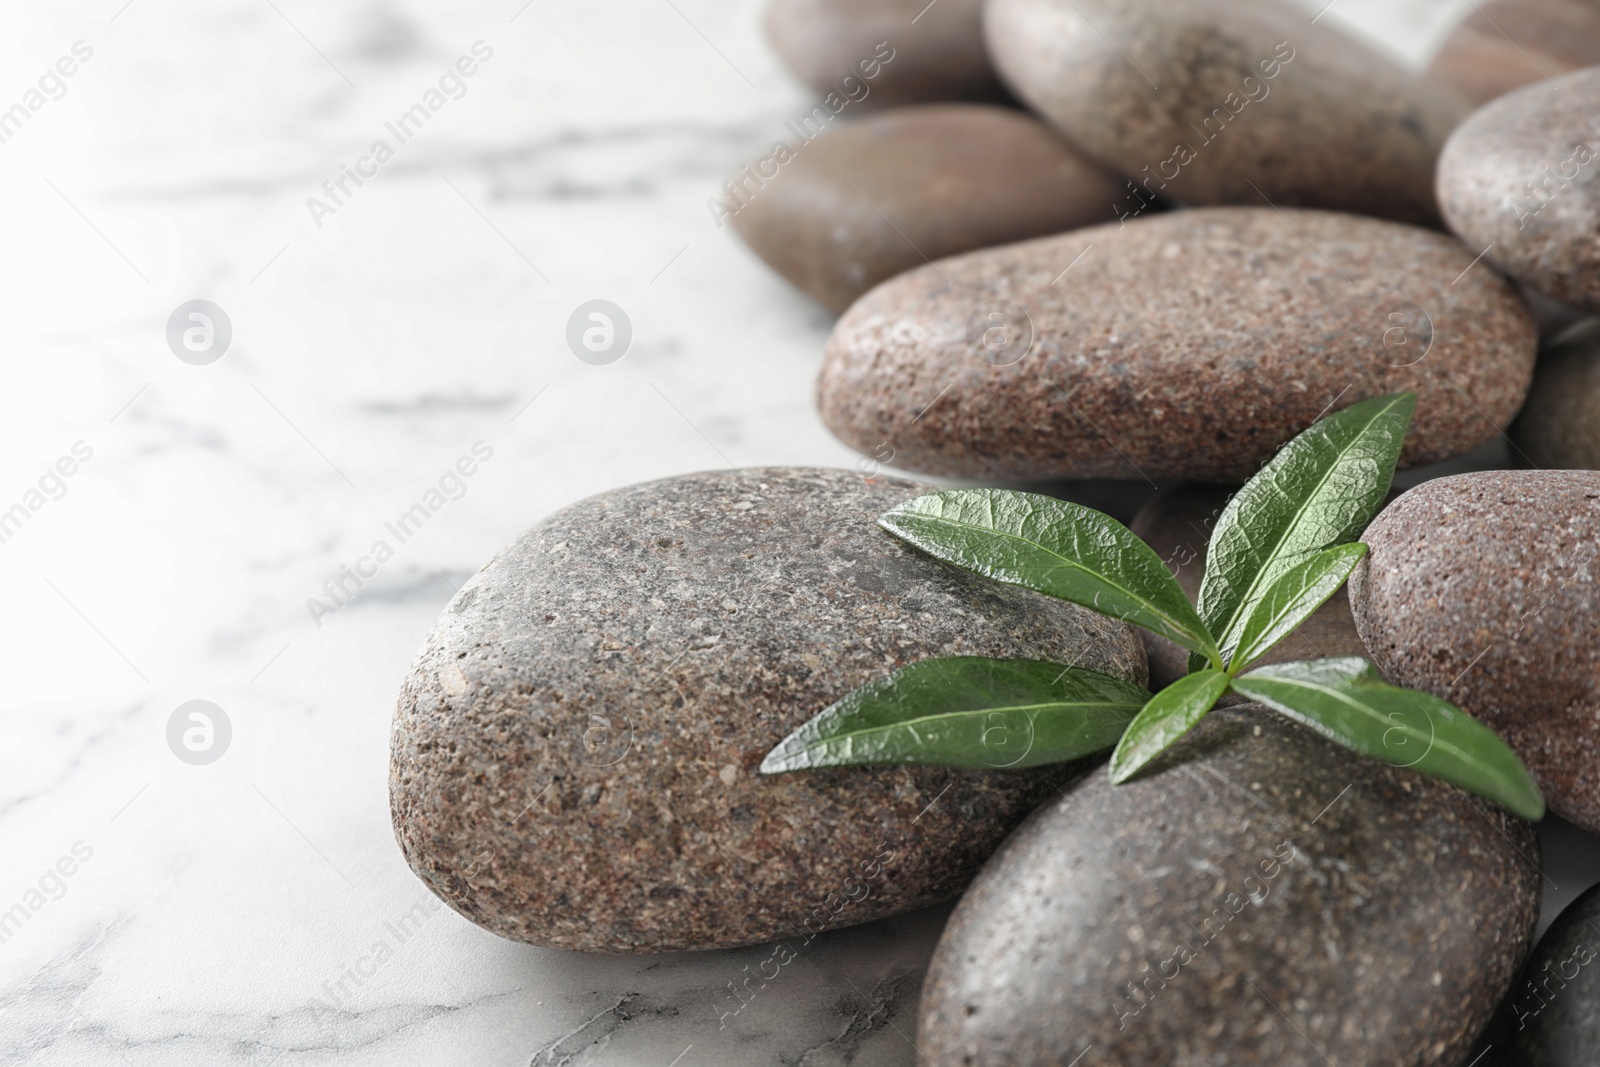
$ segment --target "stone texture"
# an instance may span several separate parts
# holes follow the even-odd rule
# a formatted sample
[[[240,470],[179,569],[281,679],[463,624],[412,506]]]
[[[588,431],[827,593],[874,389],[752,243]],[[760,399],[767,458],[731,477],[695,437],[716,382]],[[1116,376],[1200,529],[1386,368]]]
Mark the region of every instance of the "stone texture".
[[[463,916],[501,936],[561,948],[618,953],[728,947],[785,937],[798,949],[809,932],[895,914],[958,892],[989,853],[1066,772],[985,773],[929,768],[854,768],[762,778],[754,773],[762,757],[783,736],[850,690],[915,660],[957,654],[1063,659],[1143,681],[1143,649],[1126,625],[1031,592],[990,582],[922,556],[876,527],[876,515],[922,491],[912,483],[830,470],[786,468],[690,475],[622,489],[575,504],[534,527],[464,585],[435,626],[401,691],[393,733],[390,790],[395,833],[414,872]]]
[[[1486,260],[1567,304],[1600,312],[1600,246],[1592,237],[1600,218],[1600,129],[1591,125],[1600,91],[1600,70],[1585,70],[1529,85],[1498,98],[1472,115],[1450,138],[1440,158],[1437,178],[1440,201],[1450,227],[1476,250],[1487,249]]]
[[[1456,1067],[1506,989],[1532,938],[1539,903],[1538,843],[1531,826],[1436,781],[1349,752],[1254,704],[1215,711],[1150,774],[1114,788],[1101,770],[1034,814],[987,864],[952,915],[925,979],[918,1044],[931,1067],[1169,1065],[1173,1067],[1323,1067],[1338,1064]]]
[[[1509,1007],[1516,1026],[1507,1063],[1523,1067],[1593,1067],[1600,1044],[1600,885],[1585,892],[1563,910],[1537,944],[1513,987]]]
[[[864,81],[861,63],[883,54],[879,46],[886,43],[893,56],[866,84],[870,90],[861,103],[871,107],[944,100],[1003,100],[1008,96],[994,72],[983,44],[981,25],[982,0],[941,0],[930,7],[925,0],[773,0],[766,12],[767,35],[784,62],[799,79],[819,94],[848,91]]]
[[[1600,321],[1592,320],[1568,333],[1541,355],[1527,401],[1510,433],[1520,458],[1537,468],[1600,470]]]
[[[1184,485],[1165,492],[1149,503],[1135,518],[1130,528],[1161,556],[1193,602],[1197,597],[1204,573],[1207,546],[1213,530],[1233,491],[1216,486]],[[1257,663],[1266,664],[1332,657],[1367,656],[1355,627],[1347,597],[1337,594]],[[1146,646],[1152,691],[1163,687],[1187,673],[1188,651],[1170,640],[1141,629],[1138,633]],[[1241,703],[1245,699],[1235,694],[1224,698],[1224,703]]]
[[[1519,409],[1532,373],[1536,339],[1532,317],[1507,282],[1473,262],[1474,253],[1449,237],[1413,227],[1332,213],[1264,208],[1212,208],[1172,213],[954,257],[905,273],[865,295],[838,323],[828,345],[818,387],[822,419],[845,443],[906,469],[957,477],[996,479],[1145,478],[1241,484],[1284,443],[1334,405],[1414,389],[1420,401],[1402,462],[1413,466],[1458,455],[1495,436]],[[1010,317],[1009,333],[989,317]]]
[[[1433,225],[1439,220],[1431,182],[1439,147],[1466,111],[1460,99],[1320,20],[1314,25],[1301,8],[1275,0],[991,0],[985,11],[986,36],[996,67],[1018,96],[1111,170],[1134,177],[1148,192],[1193,205],[1226,203],[1316,207]]]
[[[1113,220],[1119,185],[1037,120],[1015,111],[993,106],[952,104],[895,109],[835,128],[798,148],[794,157],[759,187],[740,174],[730,184],[739,197],[728,198],[733,222],[743,239],[778,273],[835,311],[844,311],[858,296],[885,279],[933,259]]]
[[[1600,5],[1591,0],[1483,0],[1466,9],[1466,17],[1437,51],[1428,71],[1430,77],[1478,105],[1524,85],[1600,63]]]
[[[1600,472],[1502,471],[1460,475],[1427,482],[1403,494],[1370,525],[1364,536],[1371,554],[1351,579],[1350,596],[1357,628],[1375,664],[1395,684],[1429,691],[1451,701],[1496,730],[1527,764],[1551,809],[1592,831],[1600,830],[1600,594],[1595,557],[1600,554]]]

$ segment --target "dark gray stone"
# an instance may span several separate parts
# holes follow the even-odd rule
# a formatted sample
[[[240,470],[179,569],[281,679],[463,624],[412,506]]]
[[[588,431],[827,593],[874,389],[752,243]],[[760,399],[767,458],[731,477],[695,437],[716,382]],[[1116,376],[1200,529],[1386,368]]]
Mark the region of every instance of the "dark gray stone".
[[[1332,1064],[1456,1067],[1512,980],[1531,940],[1539,902],[1538,844],[1531,826],[1440,782],[1349,752],[1254,704],[1214,712],[1149,774],[1114,788],[1101,770],[1031,816],[984,868],[953,914],[925,980],[918,1044],[931,1067],[1170,1065],[1174,1067],[1325,1067]]]
[[[1439,224],[1431,179],[1439,149],[1466,109],[1456,97],[1333,27],[1328,18],[1315,22],[1297,5],[1270,0],[990,0],[984,12],[986,36],[995,65],[1016,94],[1107,167],[1135,179],[1124,209],[1137,214],[1140,202],[1156,195],[1188,204],[1272,204],[1344,211],[1427,225]]]
[[[1541,345],[1552,343],[1560,338],[1563,334],[1588,318],[1588,314],[1581,309],[1557,300],[1524,282],[1518,282],[1517,287],[1536,319]]]
[[[1564,302],[1591,312],[1600,311],[1600,246],[1594,239],[1595,220],[1600,211],[1600,130],[1596,126],[1595,100],[1600,98],[1600,69],[1588,69],[1533,83],[1501,97],[1477,111],[1452,134],[1440,157],[1437,178],[1440,203],[1450,227],[1495,266]]]
[[[956,256],[897,276],[862,296],[839,321],[827,345],[817,401],[824,421],[839,438],[870,456],[892,455],[895,467],[944,476],[992,480],[1113,478],[1243,483],[1282,446],[1333,407],[1393,392],[1415,391],[1420,399],[1401,463],[1416,466],[1463,454],[1495,436],[1520,408],[1533,372],[1537,336],[1531,314],[1507,282],[1472,262],[1477,252],[1440,233],[1370,218],[1263,206],[1185,210]]]
[[[1513,1036],[1509,1062],[1521,1067],[1593,1067],[1600,1055],[1600,885],[1583,893],[1559,915],[1535,947],[1513,988],[1509,1002]]]
[[[1393,684],[1429,691],[1452,702],[1496,730],[1526,763],[1552,810],[1590,830],[1600,830],[1600,574],[1600,471],[1487,471],[1431,480],[1405,493],[1379,515],[1362,536],[1372,551],[1350,580],[1349,591],[1356,625],[1373,662]]]
[[[780,468],[690,475],[608,492],[553,514],[493,559],[459,591],[431,633],[401,691],[393,733],[390,790],[395,833],[414,872],[463,916],[502,936],[554,947],[605,952],[705,949],[792,938],[797,948],[817,930],[896,914],[958,892],[1002,838],[1067,772],[1060,767],[1015,774],[895,766],[757,777],[761,758],[785,735],[844,694],[915,660],[963,654],[1073,661],[1142,683],[1144,651],[1127,625],[1028,591],[991,582],[923,556],[875,526],[877,515],[922,491],[913,483],[834,470]]]

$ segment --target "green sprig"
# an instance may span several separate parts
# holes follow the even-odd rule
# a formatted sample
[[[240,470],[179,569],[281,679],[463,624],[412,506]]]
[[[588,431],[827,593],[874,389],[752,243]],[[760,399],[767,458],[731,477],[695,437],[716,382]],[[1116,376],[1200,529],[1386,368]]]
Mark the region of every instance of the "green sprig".
[[[942,491],[915,498],[881,516],[880,526],[933,557],[1007,584],[1022,586],[1143,627],[1190,649],[1190,673],[1153,696],[1126,682],[1083,668],[1026,660],[956,657],[917,662],[850,694],[786,737],[761,763],[763,774],[862,764],[913,763],[980,769],[1031,766],[1075,760],[1111,749],[1110,778],[1119,784],[1135,776],[1192,729],[1231,691],[1257,701],[1357,752],[1448,781],[1533,821],[1543,816],[1545,803],[1524,765],[1497,735],[1452,705],[1432,695],[1387,685],[1367,661],[1350,657],[1250,668],[1338,591],[1367,554],[1358,539],[1388,494],[1417,398],[1408,393],[1362,401],[1320,421],[1292,440],[1228,502],[1211,537],[1197,606],[1192,604],[1156,552],[1120,523],[1092,509],[1038,495],[995,489]]]

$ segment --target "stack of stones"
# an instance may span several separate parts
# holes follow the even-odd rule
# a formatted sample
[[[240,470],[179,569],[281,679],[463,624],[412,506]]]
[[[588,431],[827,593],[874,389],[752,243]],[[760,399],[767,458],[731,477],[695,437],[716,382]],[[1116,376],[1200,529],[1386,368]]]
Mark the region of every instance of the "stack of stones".
[[[760,759],[781,737],[853,688],[932,655],[1057,659],[1158,686],[1184,671],[1182,651],[1119,622],[938,564],[875,529],[875,516],[927,487],[880,473],[879,465],[971,483],[1146,486],[1134,525],[1193,592],[1212,524],[1235,487],[1321,414],[1372,396],[1411,390],[1420,398],[1401,464],[1417,470],[1366,533],[1369,562],[1275,658],[1365,655],[1393,682],[1444,696],[1497,730],[1528,764],[1556,814],[1600,833],[1600,320],[1600,82],[1600,7],[1581,0],[1489,0],[1448,40],[1428,76],[1413,73],[1287,0],[775,0],[767,21],[777,52],[822,99],[811,136],[731,179],[720,211],[772,269],[840,315],[823,356],[816,401],[826,426],[869,458],[860,470],[768,469],[685,476],[602,494],[547,519],[490,562],[452,601],[403,687],[393,739],[391,791],[396,834],[414,871],[461,914],[507,938],[586,952],[645,952],[773,944],[763,988],[824,933],[965,892],[926,975],[916,1045],[927,1064],[1464,1064],[1499,1008],[1516,1036],[1515,1064],[1595,1063],[1600,1021],[1600,899],[1585,896],[1529,957],[1540,903],[1539,842],[1531,827],[1440,781],[1355,755],[1248,703],[1212,715],[1152,773],[1116,789],[1093,765],[985,773],[901,766],[758,777]],[[725,992],[725,1011],[741,1010],[757,992],[749,979]]]

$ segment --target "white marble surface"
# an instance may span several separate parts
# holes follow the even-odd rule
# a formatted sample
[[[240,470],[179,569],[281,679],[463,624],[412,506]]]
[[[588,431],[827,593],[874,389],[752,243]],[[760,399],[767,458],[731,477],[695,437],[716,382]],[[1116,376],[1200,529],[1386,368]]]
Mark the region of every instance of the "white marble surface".
[[[391,924],[425,897],[390,836],[384,779],[391,703],[409,659],[454,587],[522,528],[566,502],[622,484],[729,463],[855,465],[811,412],[812,380],[830,317],[779,282],[710,219],[705,205],[727,170],[764,149],[807,101],[760,38],[756,0],[506,0],[496,3],[118,0],[23,2],[0,9],[0,109],[81,39],[94,55],[0,150],[6,387],[0,395],[0,510],[17,503],[77,441],[93,455],[0,549],[7,689],[0,737],[0,913],[21,902],[29,917],[0,944],[0,1064],[912,1064],[916,987],[943,912],[836,933],[724,1028],[722,988],[762,953],[595,959],[506,943],[439,909],[401,942]],[[481,39],[494,53],[428,126],[318,228],[306,201]],[[478,440],[494,455],[344,609],[314,624],[307,603]],[[1330,11],[1413,61],[1426,54],[1466,3],[1339,0]],[[611,367],[579,363],[562,340],[568,313],[596,296],[623,305],[635,324],[632,350]],[[193,297],[216,301],[233,322],[232,348],[208,367],[180,363],[164,344],[168,314]],[[166,722],[178,704],[199,697],[224,708],[234,735],[221,760],[191,767],[168,751]],[[1567,897],[1600,875],[1582,837],[1554,870]],[[330,1005],[328,989],[356,965],[372,973]],[[75,849],[90,856],[58,880],[46,871]]]

